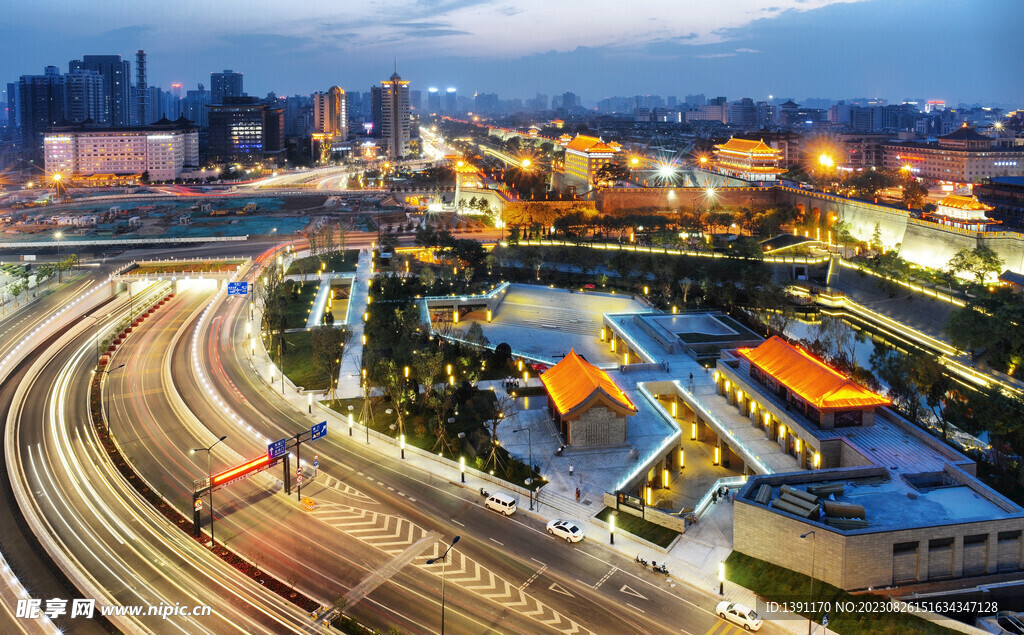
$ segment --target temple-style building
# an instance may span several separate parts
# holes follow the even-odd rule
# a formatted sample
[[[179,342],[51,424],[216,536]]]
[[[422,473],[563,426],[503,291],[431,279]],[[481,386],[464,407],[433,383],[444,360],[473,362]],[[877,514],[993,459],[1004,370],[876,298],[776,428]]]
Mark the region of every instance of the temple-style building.
[[[779,175],[785,173],[786,169],[779,167],[782,157],[780,151],[770,147],[761,140],[756,141],[743,139],[731,138],[728,142],[715,146],[714,157],[711,161],[711,168],[718,172],[725,175],[749,181],[776,181]]]
[[[621,147],[616,144],[607,143],[599,138],[579,134],[564,144],[565,154],[565,173],[567,184],[593,186],[595,182],[595,174],[602,167],[614,161],[615,156]]]
[[[981,203],[974,195],[963,195],[954,193],[948,195],[937,203],[937,207],[935,211],[926,215],[927,218],[941,224],[976,231],[987,231],[992,230],[994,226],[1001,223],[997,220],[989,219],[986,214],[995,208]]]
[[[636,414],[637,409],[628,397],[604,371],[589,363],[572,350],[564,359],[541,375],[541,379],[548,393],[549,410],[567,444],[581,446],[626,443],[627,417]]]

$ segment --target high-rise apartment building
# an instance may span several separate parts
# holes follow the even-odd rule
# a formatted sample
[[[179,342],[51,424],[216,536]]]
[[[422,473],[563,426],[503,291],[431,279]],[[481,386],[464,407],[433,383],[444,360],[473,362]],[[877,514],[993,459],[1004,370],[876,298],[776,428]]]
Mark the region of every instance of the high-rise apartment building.
[[[372,136],[382,136],[383,102],[384,87],[372,86],[370,92],[370,120],[372,124]]]
[[[219,73],[211,73],[211,103],[215,105],[225,103],[224,99],[230,97],[240,97],[245,95],[243,88],[243,74],[235,72],[229,69],[226,69]]]
[[[437,87],[433,87],[428,88],[427,107],[428,112],[432,114],[439,114],[442,110],[441,99],[441,95]]]
[[[19,126],[25,154],[31,157],[42,157],[43,137],[46,131],[64,118],[65,90],[64,80],[57,67],[47,66],[44,75],[27,75],[20,78],[18,86]]]
[[[120,55],[84,55],[82,60],[70,60],[69,65],[69,72],[80,70],[90,70],[98,72],[102,78],[103,90],[103,106],[99,118],[95,120],[97,124],[115,127],[128,127],[132,120],[131,108],[133,87],[131,81],[131,63],[127,60],[122,60]]]
[[[444,101],[444,111],[449,114],[454,114],[459,111],[458,104],[457,88],[449,87],[446,91]]]
[[[420,90],[410,90],[410,108],[417,111],[422,109],[422,94]]]
[[[69,123],[80,123],[88,119],[95,123],[100,120],[102,114],[104,101],[103,84],[102,78],[97,71],[82,69],[68,72],[64,77],[65,91],[65,97],[64,116]]]
[[[325,93],[319,92],[313,94],[313,132],[332,135],[335,140],[343,141],[347,139],[348,129],[348,103],[345,91],[338,86],[334,86]]]
[[[410,154],[410,133],[409,82],[401,79],[396,70],[389,79],[382,82],[381,134],[386,139],[386,147],[388,155],[392,157],[400,157]]]
[[[203,129],[207,128],[209,123],[207,106],[211,105],[211,94],[202,84],[198,84],[197,89],[186,91],[183,107],[185,117]]]

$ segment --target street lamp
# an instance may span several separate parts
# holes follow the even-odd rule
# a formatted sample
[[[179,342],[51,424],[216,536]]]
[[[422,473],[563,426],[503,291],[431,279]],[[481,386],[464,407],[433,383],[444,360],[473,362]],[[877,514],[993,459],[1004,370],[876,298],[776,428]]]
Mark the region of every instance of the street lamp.
[[[63,235],[62,231],[57,231],[54,235],[56,240],[57,250],[57,260],[58,278],[58,282],[62,282],[62,269],[60,265],[60,241]]]
[[[532,432],[530,428],[527,428],[522,428],[512,430],[515,433],[526,431],[528,435],[529,451],[529,462],[530,478],[527,484],[531,486],[529,491],[530,493],[530,511],[534,511],[533,496],[534,491],[532,487],[533,464],[532,457]]]
[[[814,609],[813,598],[814,572],[815,568],[816,534],[813,530],[799,536],[802,540],[812,535],[812,555],[811,578],[809,594],[809,602],[811,609],[808,618],[808,635],[812,633]]]
[[[617,511],[612,511],[611,515],[609,518],[610,542],[610,544],[614,545],[615,522]]]
[[[725,562],[720,560],[718,570],[718,577],[720,585],[719,588],[719,595],[724,596],[725,567]]]
[[[426,564],[430,565],[440,560],[442,563],[442,601],[441,606],[442,610],[441,621],[441,635],[443,635],[445,631],[445,576],[447,560],[447,556],[454,546],[460,539],[460,536],[454,536],[450,545],[440,557],[427,560]]]
[[[212,470],[211,466],[212,460],[212,449],[218,444],[222,442],[227,438],[225,434],[207,448],[196,448],[191,450],[192,454],[205,451],[208,457],[208,481],[211,521],[210,526],[211,548],[215,548],[214,529],[214,510],[212,494],[213,493],[212,482]]]

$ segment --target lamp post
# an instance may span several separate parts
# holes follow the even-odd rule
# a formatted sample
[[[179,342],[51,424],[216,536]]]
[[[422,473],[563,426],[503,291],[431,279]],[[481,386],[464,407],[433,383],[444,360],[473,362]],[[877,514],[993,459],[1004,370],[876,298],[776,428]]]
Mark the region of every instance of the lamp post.
[[[522,428],[512,430],[515,433],[526,431],[528,435],[529,453],[529,457],[530,483],[528,483],[530,486],[530,511],[534,511],[533,496],[534,491],[532,485],[533,466],[532,455],[532,432],[530,428],[527,428]]]
[[[454,536],[451,543],[444,553],[440,557],[436,558],[428,559],[426,564],[430,565],[433,564],[439,560],[442,562],[442,601],[441,606],[442,610],[441,617],[441,635],[444,635],[445,629],[445,575],[447,560],[447,556],[454,546],[460,539],[460,536]]]
[[[214,510],[212,494],[213,490],[212,485],[212,449],[218,444],[222,442],[227,438],[225,434],[207,448],[195,448],[190,453],[202,452],[206,452],[208,457],[208,481],[211,521],[210,526],[211,548],[215,548],[214,529]]]
[[[610,544],[614,545],[615,522],[617,511],[612,511],[611,515],[609,518],[610,542]]]
[[[58,282],[62,282],[62,269],[60,265],[60,241],[63,235],[62,232],[59,231],[54,234],[56,240],[57,250],[57,260],[58,278]]]
[[[812,555],[811,578],[809,594],[809,601],[811,608],[808,618],[808,635],[811,635],[812,631],[814,610],[813,598],[814,572],[815,568],[816,534],[813,530],[799,536],[802,540],[812,535]]]
[[[725,561],[720,561],[718,569],[718,576],[720,585],[719,588],[719,595],[724,596],[725,567]]]

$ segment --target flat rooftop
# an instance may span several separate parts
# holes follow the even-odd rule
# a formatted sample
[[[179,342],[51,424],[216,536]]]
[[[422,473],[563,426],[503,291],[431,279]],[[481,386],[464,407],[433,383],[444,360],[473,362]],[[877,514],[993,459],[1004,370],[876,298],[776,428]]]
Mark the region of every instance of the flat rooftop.
[[[809,486],[841,483],[845,486],[843,493],[830,495],[829,499],[844,503],[863,505],[869,530],[889,529],[936,525],[1003,518],[1008,512],[970,486],[954,482],[948,478],[943,481],[940,474],[917,488],[910,483],[915,479],[908,480],[898,475],[809,482],[792,486],[805,492]],[[780,495],[779,487],[773,487],[773,500]]]

